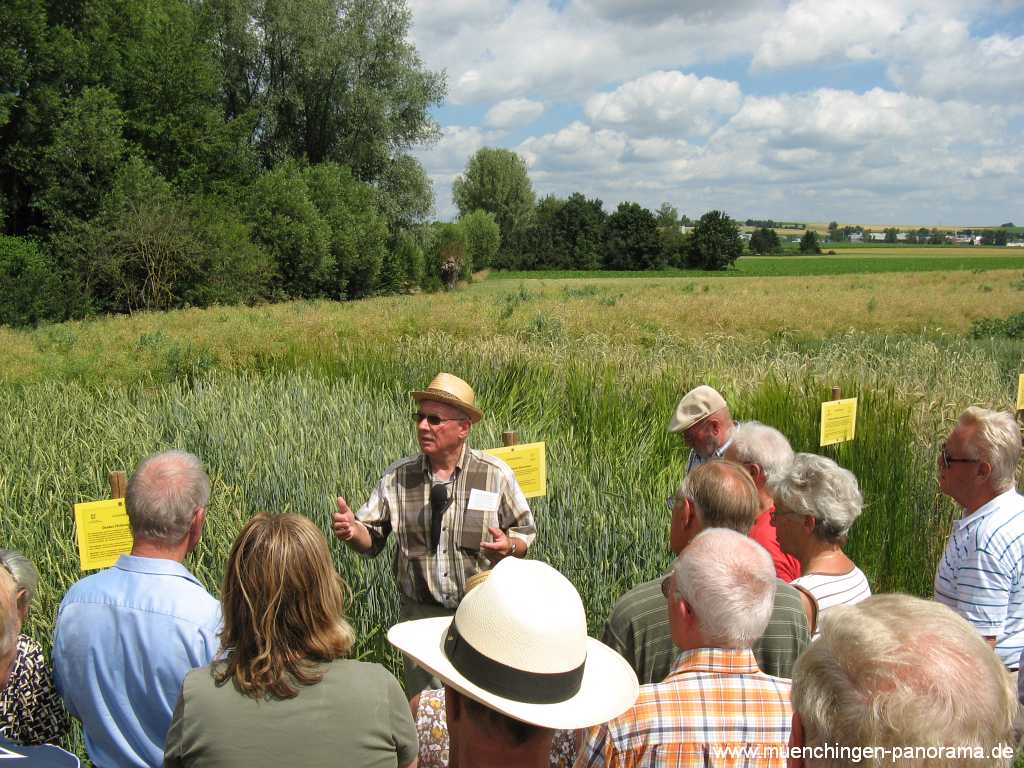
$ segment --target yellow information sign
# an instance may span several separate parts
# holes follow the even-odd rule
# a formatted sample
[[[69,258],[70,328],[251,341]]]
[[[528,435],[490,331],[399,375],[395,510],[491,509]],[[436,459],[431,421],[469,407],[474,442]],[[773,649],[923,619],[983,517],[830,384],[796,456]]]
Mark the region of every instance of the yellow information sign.
[[[1024,374],[1020,374],[1019,379],[1016,410],[1020,411],[1024,409]]]
[[[128,553],[132,549],[133,539],[123,498],[75,504],[74,509],[80,558],[80,567],[82,571],[109,567],[115,563],[120,555]]]
[[[855,431],[857,408],[857,398],[848,398],[838,400],[823,402],[821,408],[820,446],[825,446],[853,440],[855,436]]]
[[[544,441],[526,444],[510,446],[486,450],[485,452],[505,461],[513,471],[524,494],[527,498],[532,498],[546,495],[546,458]]]

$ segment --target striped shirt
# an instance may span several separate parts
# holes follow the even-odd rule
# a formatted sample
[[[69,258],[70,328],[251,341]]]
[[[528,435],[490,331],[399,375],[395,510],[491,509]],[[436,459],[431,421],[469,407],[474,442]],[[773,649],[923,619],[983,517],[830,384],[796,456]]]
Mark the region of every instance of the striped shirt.
[[[1024,643],[1024,580],[1022,576],[1024,556],[1024,497],[1012,489],[997,496],[975,511],[957,522],[938,565],[934,584],[935,599],[956,611],[975,627],[982,636],[996,637],[996,650],[1008,669],[1017,670]]]
[[[814,639],[820,634],[821,618],[830,609],[839,605],[859,603],[871,596],[870,585],[864,573],[856,566],[846,574],[834,575],[808,573],[792,581],[793,585],[804,588],[814,599],[818,607],[816,627],[813,635]]]
[[[785,767],[784,751],[789,739],[792,713],[789,681],[769,676],[758,670],[753,654],[748,650],[712,648],[702,648],[683,652],[663,683],[642,686],[637,701],[629,711],[609,722],[591,729],[576,764],[577,768],[636,768],[653,767],[682,768]]]
[[[356,515],[371,534],[371,547],[365,556],[374,557],[384,549],[388,535],[393,531],[397,541],[394,568],[395,579],[403,596],[416,603],[434,603],[455,609],[465,592],[466,579],[492,566],[479,544],[492,540],[488,527],[499,528],[529,546],[536,534],[532,513],[511,469],[499,458],[465,447],[449,482],[448,492],[453,501],[443,514],[440,541],[436,552],[431,547],[431,523],[430,490],[434,482],[426,454],[401,459],[389,466],[368,500]]]
[[[603,632],[602,641],[624,657],[636,673],[641,684],[661,682],[668,675],[679,652],[672,640],[666,601],[661,591],[661,578],[639,585],[622,596],[615,604]],[[809,635],[807,618],[798,590],[777,579],[773,610],[764,634],[754,643],[753,652],[760,669],[770,675],[789,679],[796,659],[809,643]]]

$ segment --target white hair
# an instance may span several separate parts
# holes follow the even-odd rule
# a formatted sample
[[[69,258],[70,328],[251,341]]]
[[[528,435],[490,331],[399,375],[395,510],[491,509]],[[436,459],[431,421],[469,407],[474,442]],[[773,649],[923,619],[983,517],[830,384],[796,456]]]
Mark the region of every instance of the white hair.
[[[772,483],[771,491],[776,503],[797,514],[810,516],[818,520],[813,534],[826,542],[844,544],[854,522],[861,513],[863,500],[855,475],[829,458],[807,453],[798,453],[783,476]]]
[[[699,629],[705,641],[714,647],[733,648],[750,648],[764,632],[773,610],[776,587],[775,571],[770,556],[760,544],[738,532],[721,528],[709,528],[698,534],[677,559],[672,569],[677,594],[689,604],[697,618]]]
[[[907,768],[975,765],[1008,766],[1011,760],[991,759],[992,748],[1013,743],[1013,720],[1018,705],[1004,666],[972,626],[950,609],[938,603],[902,594],[880,594],[854,605],[836,606],[822,616],[821,634],[798,659],[793,670],[792,701],[802,723],[806,747],[833,746],[831,757],[806,761],[812,766],[891,766],[892,748],[919,748],[921,753],[908,754],[898,763]],[[890,749],[886,756],[858,761],[840,751],[866,745]],[[927,749],[976,748],[985,752],[985,761],[970,760],[971,754],[927,756]]]
[[[1004,492],[1014,487],[1017,467],[1020,460],[1022,446],[1020,429],[1012,414],[971,406],[964,411],[960,418],[960,424],[975,427],[967,444],[977,455],[972,457],[988,463],[992,467],[991,480],[996,490]]]
[[[740,463],[751,463],[759,465],[764,472],[768,482],[772,482],[783,475],[793,460],[794,452],[788,440],[779,430],[756,421],[741,422],[738,427],[730,447],[733,458]]]
[[[31,560],[19,552],[12,550],[0,548],[0,565],[11,574],[18,590],[24,592],[26,606],[30,605],[35,595],[38,585],[38,572]]]
[[[171,544],[179,543],[187,534],[196,509],[207,505],[210,493],[210,481],[199,459],[193,454],[177,450],[171,450],[148,457],[139,466],[129,481],[126,496],[126,508],[133,535],[150,540]]]
[[[14,649],[17,644],[21,623],[21,619],[17,604],[17,585],[13,576],[4,569],[0,569],[0,658],[6,657]]]

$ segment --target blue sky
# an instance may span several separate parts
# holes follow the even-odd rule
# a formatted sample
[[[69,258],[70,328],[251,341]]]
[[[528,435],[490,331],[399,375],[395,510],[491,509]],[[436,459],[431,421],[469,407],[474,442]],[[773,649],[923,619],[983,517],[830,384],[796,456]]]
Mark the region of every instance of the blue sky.
[[[608,211],[624,200],[654,208],[666,201],[692,217],[717,207],[736,217],[873,224],[960,225],[1024,221],[1024,0],[528,0],[412,0],[413,39],[427,67],[447,72],[448,98],[434,113],[443,133],[439,141],[416,152],[433,180],[438,217],[452,218],[451,182],[481,146],[507,147],[524,157],[537,195],[581,193],[602,199]]]

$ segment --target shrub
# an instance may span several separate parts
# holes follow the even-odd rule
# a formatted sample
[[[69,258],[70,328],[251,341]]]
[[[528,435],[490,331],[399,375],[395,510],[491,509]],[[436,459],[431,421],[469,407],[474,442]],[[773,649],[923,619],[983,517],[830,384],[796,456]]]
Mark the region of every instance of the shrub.
[[[51,256],[32,240],[0,235],[0,283],[4,288],[0,293],[0,325],[24,326],[62,319],[64,309],[61,282]]]
[[[500,230],[493,214],[481,209],[477,209],[459,219],[459,224],[463,230],[468,258],[473,270],[480,270],[491,266],[498,253],[501,241]],[[470,272],[464,270],[463,279],[470,278]]]
[[[978,339],[995,337],[1024,338],[1024,313],[1018,313],[1005,318],[982,318],[973,322],[970,331],[970,337]]]

